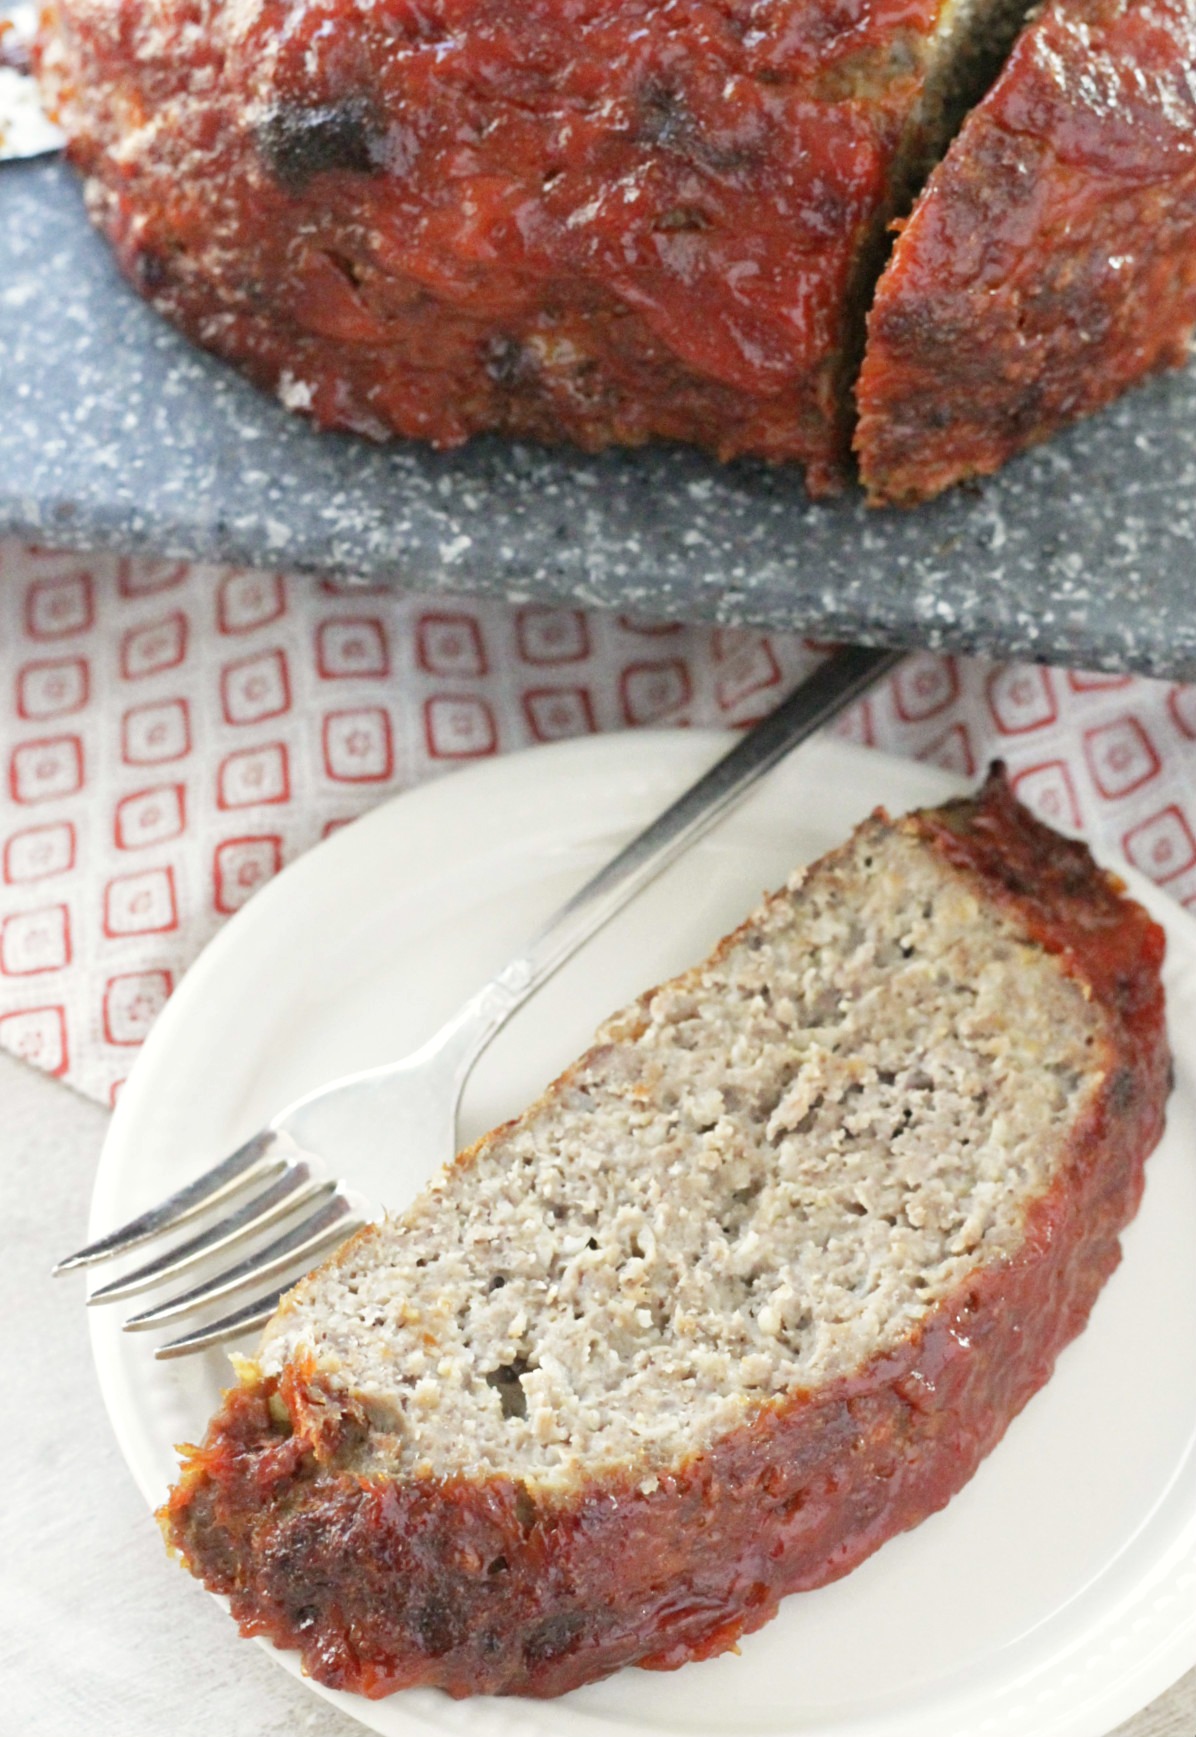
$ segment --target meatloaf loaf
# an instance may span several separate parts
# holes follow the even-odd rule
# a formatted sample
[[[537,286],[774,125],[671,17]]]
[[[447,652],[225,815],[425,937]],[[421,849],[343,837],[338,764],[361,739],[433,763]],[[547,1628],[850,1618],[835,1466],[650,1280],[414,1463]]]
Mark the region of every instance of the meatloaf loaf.
[[[1196,315],[1196,4],[1191,0],[1052,0],[1022,34],[994,88],[969,116],[901,233],[868,317],[868,340],[859,386],[858,449],[862,476],[874,500],[912,503],[962,479],[994,471],[1012,454],[1111,399],[1147,372],[1184,361]]]
[[[851,382],[859,360],[864,302],[880,264],[885,226],[956,121],[959,97],[1012,34],[1026,0],[320,0],[53,0],[42,59],[44,81],[86,181],[89,205],[132,281],[165,315],[322,425],[454,445],[483,429],[594,448],[663,438],[803,464],[815,493],[841,481],[850,450]]]
[[[1063,841],[1020,809],[998,771],[978,796],[893,823],[878,813],[840,850],[791,880],[699,967],[642,997],[525,1114],[466,1151],[402,1216],[366,1230],[288,1295],[161,1512],[167,1540],[209,1587],[227,1595],[242,1629],[296,1649],[320,1682],[377,1696],[416,1683],[467,1693],[557,1694],[630,1663],[661,1669],[720,1652],[773,1615],[782,1595],[829,1581],[949,1500],[1048,1374],[1119,1259],[1118,1235],[1140,1200],[1144,1160],[1161,1133],[1169,1076],[1160,975],[1163,934],[1078,844]]]

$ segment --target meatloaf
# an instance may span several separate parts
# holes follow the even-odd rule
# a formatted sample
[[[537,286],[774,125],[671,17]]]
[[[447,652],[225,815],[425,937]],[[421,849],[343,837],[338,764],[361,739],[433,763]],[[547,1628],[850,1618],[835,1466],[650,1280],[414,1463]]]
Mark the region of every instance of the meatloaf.
[[[1196,315],[1196,7],[1191,0],[1051,0],[1021,36],[995,86],[969,116],[902,230],[868,317],[868,341],[858,390],[860,471],[874,501],[917,502],[960,480],[994,471],[1011,455],[1110,400],[1145,373],[1184,361]]]
[[[43,80],[87,183],[88,204],[130,278],[161,312],[322,425],[454,445],[484,429],[596,449],[662,438],[804,464],[814,493],[839,484],[850,451],[851,381],[858,365],[864,302],[880,264],[885,226],[956,121],[960,98],[1012,34],[1026,0],[318,0],[53,0],[42,50]]]
[[[1021,811],[998,770],[978,796],[895,822],[878,812],[845,846],[790,882],[695,969],[641,998],[525,1114],[468,1150],[401,1216],[366,1230],[288,1295],[160,1514],[168,1541],[196,1575],[227,1598],[243,1630],[301,1650],[306,1669],[323,1683],[376,1696],[416,1683],[466,1693],[557,1694],[628,1664],[664,1669],[720,1652],[772,1617],[782,1595],[830,1581],[949,1500],[1049,1373],[1119,1259],[1118,1234],[1139,1203],[1145,1158],[1161,1133],[1170,1073],[1160,976],[1162,932],[1087,855]]]

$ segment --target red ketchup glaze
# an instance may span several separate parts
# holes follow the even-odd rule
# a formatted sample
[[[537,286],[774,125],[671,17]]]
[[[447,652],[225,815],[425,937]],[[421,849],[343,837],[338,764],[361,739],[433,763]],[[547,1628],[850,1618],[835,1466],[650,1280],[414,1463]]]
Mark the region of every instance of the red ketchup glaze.
[[[293,1428],[271,1419],[272,1382],[231,1392],[201,1448],[189,1449],[181,1479],[160,1516],[167,1539],[211,1589],[227,1594],[242,1630],[302,1651],[305,1668],[323,1683],[376,1696],[421,1683],[465,1693],[558,1694],[627,1664],[666,1669],[720,1652],[773,1616],[781,1596],[839,1578],[894,1534],[916,1524],[950,1500],[1051,1371],[1059,1350],[1082,1329],[1097,1293],[1119,1259],[1118,1234],[1139,1204],[1145,1158],[1160,1136],[1170,1073],[1159,974],[1164,937],[1145,912],[1121,900],[1117,882],[1094,868],[1082,847],[1060,839],[1019,809],[998,774],[979,798],[907,821],[1016,914],[1112,1015],[1111,1032],[1093,1061],[1105,1078],[1048,1191],[1031,1207],[1019,1252],[979,1271],[936,1308],[913,1336],[851,1377],[764,1407],[753,1420],[644,1490],[631,1476],[599,1480],[552,1504],[512,1481],[367,1480],[338,1470],[338,1459],[365,1421],[331,1402],[309,1370],[288,1368],[281,1386]]]
[[[974,109],[904,226],[868,319],[868,347],[858,389],[860,417],[856,440],[863,476],[875,499],[913,503],[965,477],[993,472],[1015,452],[1107,402],[1150,371],[1183,363],[1196,313],[1196,16],[1191,0],[1054,0],[1024,31],[990,94]]]
[[[815,488],[834,486],[848,451],[845,384],[853,279],[861,246],[884,218],[888,169],[920,86],[919,62],[941,0],[362,0],[269,0],[201,15],[192,1],[59,0],[53,11],[61,47],[45,64],[93,205],[127,272],[161,311],[326,425],[419,436],[448,447],[488,427],[594,447],[661,437],[691,440],[721,453],[807,460]]]

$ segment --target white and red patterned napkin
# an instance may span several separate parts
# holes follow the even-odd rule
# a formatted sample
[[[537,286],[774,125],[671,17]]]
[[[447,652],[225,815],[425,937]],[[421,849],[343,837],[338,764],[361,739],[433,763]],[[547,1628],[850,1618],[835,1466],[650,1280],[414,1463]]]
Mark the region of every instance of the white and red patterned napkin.
[[[0,1044],[101,1101],[112,1102],[163,1001],[214,930],[290,859],[379,800],[453,766],[565,736],[637,726],[742,724],[762,715],[817,662],[819,650],[798,637],[661,624],[547,606],[422,598],[283,575],[176,562],[31,551],[12,541],[0,543]],[[1067,823],[1126,856],[1185,903],[1196,905],[1196,687],[916,654],[838,724],[845,736],[971,774],[998,754],[1010,764],[1020,795],[1047,818]]]

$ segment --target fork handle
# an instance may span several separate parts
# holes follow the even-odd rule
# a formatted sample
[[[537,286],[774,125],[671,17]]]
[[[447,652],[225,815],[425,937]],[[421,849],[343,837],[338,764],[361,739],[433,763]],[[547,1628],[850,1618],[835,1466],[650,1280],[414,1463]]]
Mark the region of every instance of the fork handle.
[[[450,1024],[465,1041],[460,1063],[462,1081],[482,1050],[513,1012],[606,922],[730,810],[765,773],[901,660],[902,651],[846,646],[835,652],[774,711],[742,736],[731,749],[561,906],[520,952],[467,1002]]]

